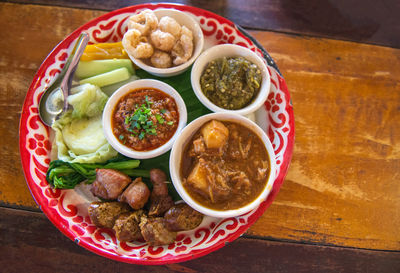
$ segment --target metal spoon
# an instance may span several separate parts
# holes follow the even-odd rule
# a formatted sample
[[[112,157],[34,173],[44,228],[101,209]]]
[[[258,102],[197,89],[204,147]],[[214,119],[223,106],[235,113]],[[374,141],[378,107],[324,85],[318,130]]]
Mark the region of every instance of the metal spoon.
[[[87,33],[82,33],[79,37],[70,56],[68,58],[63,69],[54,82],[54,83],[45,90],[39,102],[39,115],[41,119],[46,125],[51,126],[58,117],[62,113],[67,110],[69,106],[67,99],[72,82],[73,76],[78,64],[80,59],[89,40],[89,37]],[[61,89],[62,95],[62,99],[59,95]]]

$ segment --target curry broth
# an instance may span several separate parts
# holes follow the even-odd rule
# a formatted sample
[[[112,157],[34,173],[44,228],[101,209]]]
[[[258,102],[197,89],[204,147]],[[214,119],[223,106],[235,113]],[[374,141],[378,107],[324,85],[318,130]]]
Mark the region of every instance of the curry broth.
[[[189,195],[200,204],[211,209],[224,211],[222,210],[236,209],[244,206],[250,203],[257,198],[264,189],[270,174],[270,163],[267,151],[262,141],[256,134],[246,127],[237,123],[233,122],[222,121],[221,123],[228,129],[229,135],[224,145],[218,148],[208,148],[205,144],[203,127],[196,132],[184,149],[183,156],[181,162],[180,174],[183,179],[183,186]]]

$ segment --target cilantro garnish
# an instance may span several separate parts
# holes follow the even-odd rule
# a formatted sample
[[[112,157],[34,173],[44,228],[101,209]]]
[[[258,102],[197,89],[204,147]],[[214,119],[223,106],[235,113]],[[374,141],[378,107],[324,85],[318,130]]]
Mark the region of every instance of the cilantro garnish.
[[[164,120],[160,114],[157,114],[155,115],[158,122],[158,123],[163,124],[164,122]]]
[[[131,134],[133,136],[137,136],[140,140],[144,139],[148,135],[157,135],[156,129],[158,124],[165,124],[164,114],[168,111],[165,109],[161,109],[159,115],[158,113],[154,115],[157,121],[155,123],[152,119],[153,115],[151,109],[153,103],[148,96],[145,96],[145,100],[143,104],[139,106],[138,104],[135,105],[136,110],[132,114],[128,114],[125,118],[125,123],[128,127],[127,129]],[[171,126],[174,123],[170,121],[166,123]]]

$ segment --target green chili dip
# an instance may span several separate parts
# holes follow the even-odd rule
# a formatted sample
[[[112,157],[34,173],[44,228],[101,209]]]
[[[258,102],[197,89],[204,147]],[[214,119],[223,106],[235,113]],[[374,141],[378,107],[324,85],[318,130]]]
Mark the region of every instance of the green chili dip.
[[[260,69],[254,64],[243,57],[224,57],[212,61],[208,63],[200,79],[200,83],[202,91],[211,102],[224,109],[235,110],[243,108],[249,104],[252,100],[258,94],[261,84],[262,77]]]

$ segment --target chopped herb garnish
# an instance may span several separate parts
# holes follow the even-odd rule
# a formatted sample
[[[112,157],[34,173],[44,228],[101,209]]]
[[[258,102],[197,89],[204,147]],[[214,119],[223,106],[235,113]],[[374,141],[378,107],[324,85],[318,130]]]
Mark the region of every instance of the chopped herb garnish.
[[[119,139],[122,140],[124,139],[124,136],[123,135],[119,135]]]
[[[166,109],[162,109],[160,112],[163,114],[164,114],[168,111]]]
[[[152,129],[147,129],[146,132],[147,133],[151,135],[156,135],[156,131],[153,127]]]
[[[173,125],[175,123],[173,121],[169,121],[168,120],[167,125]]]
[[[151,120],[152,115],[151,106],[154,102],[150,101],[148,96],[145,96],[145,103],[140,106],[136,103],[136,109],[132,115],[127,115],[125,118],[125,124],[129,125],[127,130],[133,134],[133,135],[138,136],[140,140],[145,138],[146,134],[153,135],[157,134],[156,128],[156,124]],[[158,123],[163,124],[164,120],[160,114],[155,114]]]
[[[155,115],[157,120],[160,124],[163,124],[164,122],[164,120],[161,115],[157,114]]]
[[[150,101],[149,100],[149,99],[147,95],[145,97],[145,101],[147,105],[148,108],[150,108],[150,105],[154,103]]]

